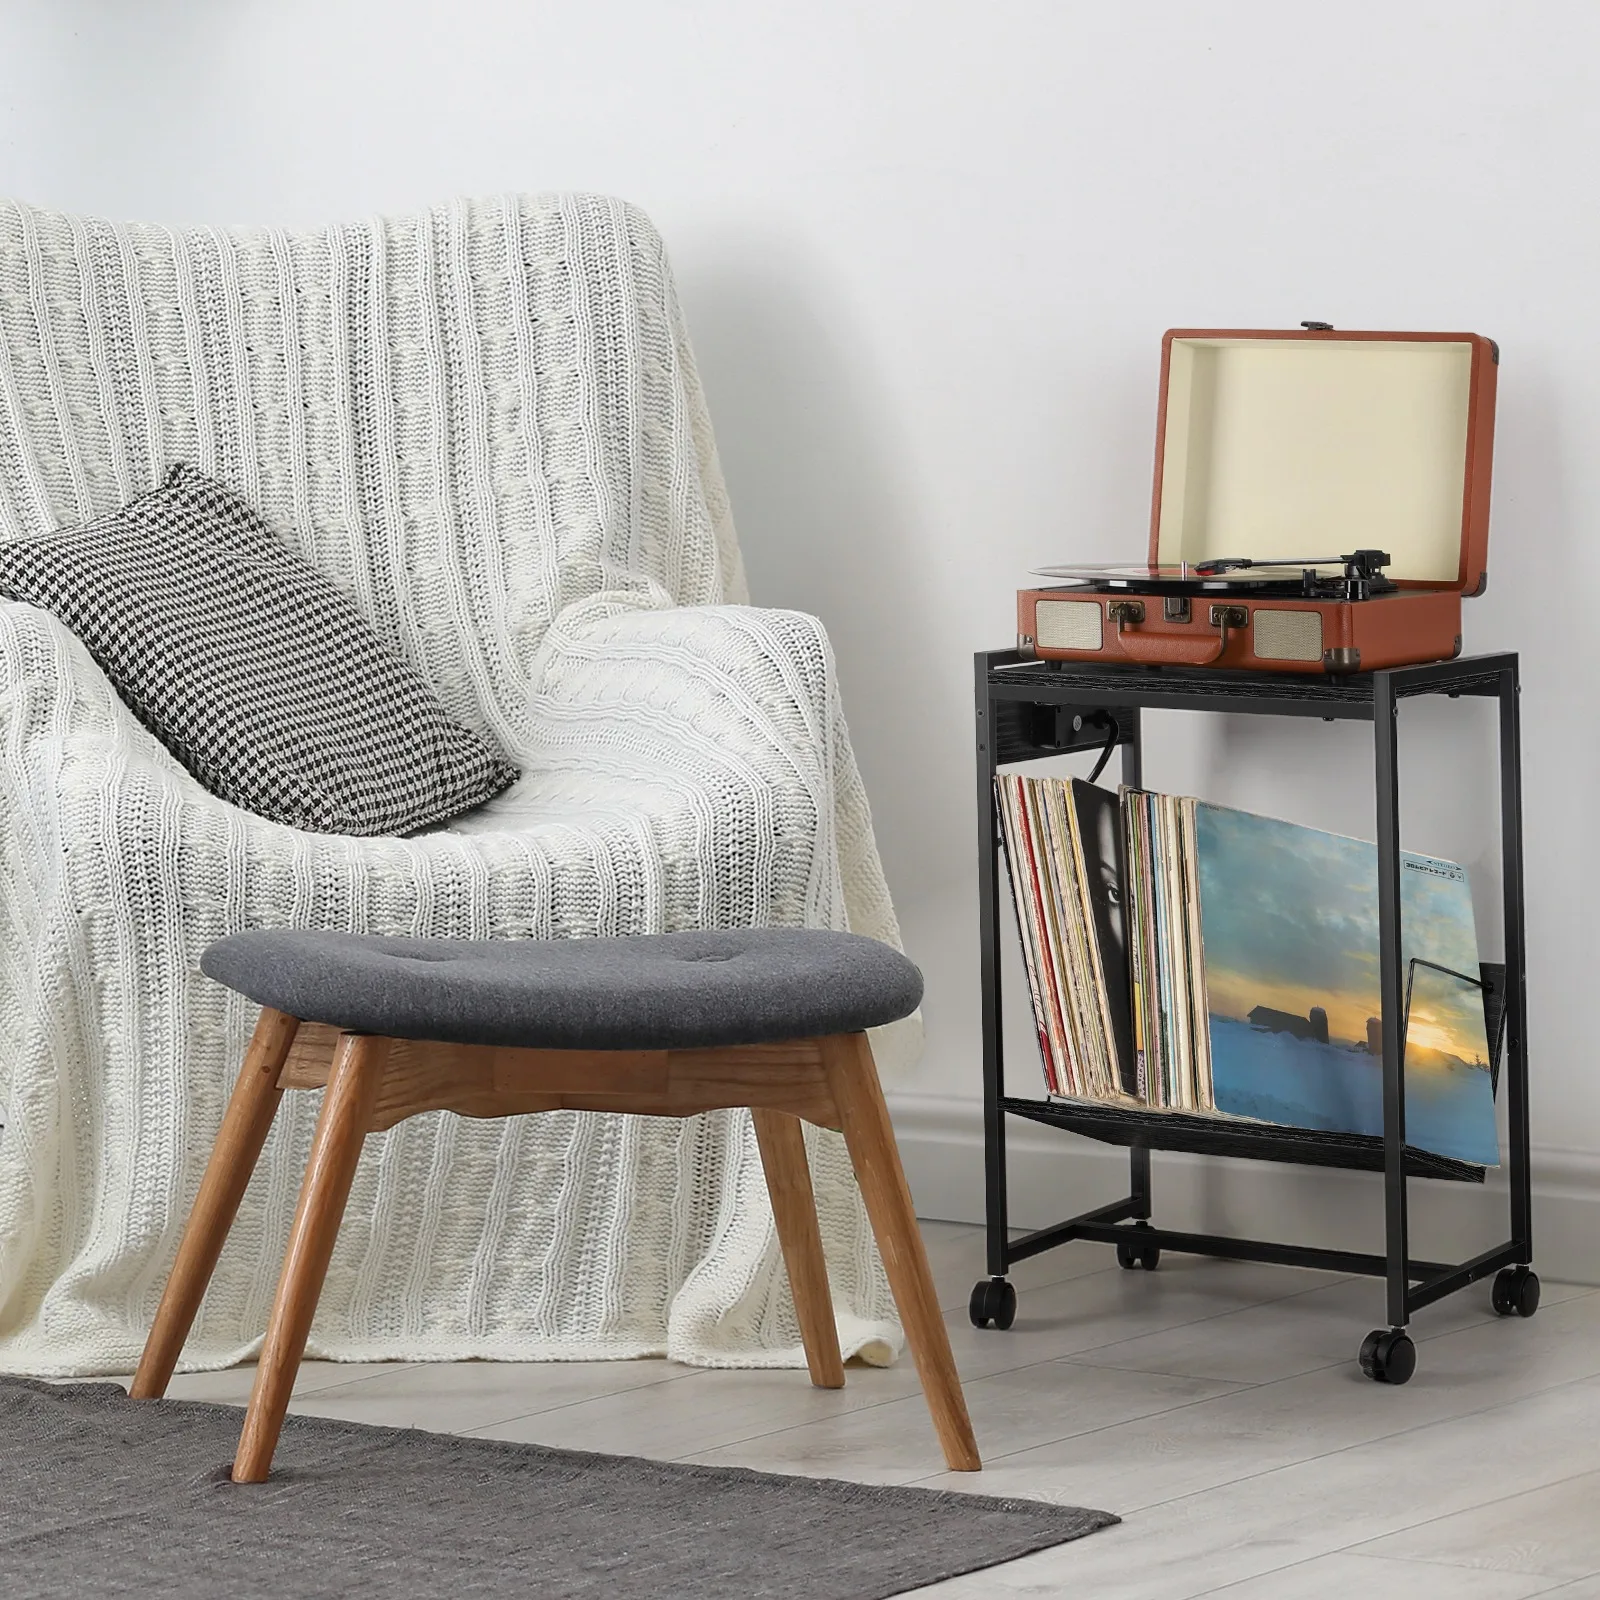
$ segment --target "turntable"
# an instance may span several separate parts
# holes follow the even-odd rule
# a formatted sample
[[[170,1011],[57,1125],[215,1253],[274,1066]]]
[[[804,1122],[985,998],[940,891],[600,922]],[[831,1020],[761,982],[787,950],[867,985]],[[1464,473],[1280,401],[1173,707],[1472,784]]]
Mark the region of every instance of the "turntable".
[[[1063,565],[1037,569],[1053,586],[1018,592],[1018,645],[1023,654],[1049,659],[1339,674],[1448,658],[1461,652],[1461,599],[1485,590],[1497,347],[1475,334],[1336,332],[1323,323],[1294,331],[1171,330],[1164,338],[1149,560],[1134,565]],[[1346,552],[1301,557],[1299,550]]]

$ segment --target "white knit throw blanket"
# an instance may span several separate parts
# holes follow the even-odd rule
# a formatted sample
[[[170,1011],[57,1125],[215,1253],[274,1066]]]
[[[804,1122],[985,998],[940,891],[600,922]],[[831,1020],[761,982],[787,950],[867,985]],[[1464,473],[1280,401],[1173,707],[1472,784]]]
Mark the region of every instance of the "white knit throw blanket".
[[[454,713],[498,739],[526,774],[501,800],[449,829],[414,838],[355,839],[303,834],[238,811],[204,792],[123,707],[79,643],[46,612],[0,603],[0,1370],[52,1375],[131,1371],[149,1327],[253,1021],[253,1007],[197,972],[205,945],[243,927],[293,926],[441,936],[571,937],[747,925],[843,927],[899,942],[821,626],[809,616],[750,608],[701,390],[659,238],[639,212],[605,197],[554,196],[457,203],[422,215],[306,234],[127,227],[0,204],[0,538],[71,524],[121,503],[183,460],[234,486],[353,597],[381,634],[418,666]],[[368,1139],[307,1353],[334,1360],[670,1356],[703,1365],[800,1365],[803,1358],[747,1115],[727,1112],[681,1121],[564,1113],[481,1122],[432,1113]],[[226,1366],[260,1344],[319,1099],[289,1094],[184,1353],[187,1367]],[[817,1194],[844,1349],[886,1361],[901,1339],[839,1141],[812,1130]]]

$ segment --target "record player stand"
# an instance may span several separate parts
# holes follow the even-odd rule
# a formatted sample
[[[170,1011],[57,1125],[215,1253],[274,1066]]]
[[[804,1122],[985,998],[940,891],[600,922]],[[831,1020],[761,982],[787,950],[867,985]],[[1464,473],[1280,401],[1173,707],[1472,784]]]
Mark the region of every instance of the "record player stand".
[[[1155,1268],[1161,1249],[1384,1278],[1389,1325],[1369,1333],[1359,1352],[1363,1370],[1380,1382],[1404,1383],[1417,1359],[1405,1327],[1418,1309],[1494,1273],[1494,1309],[1528,1317],[1537,1309],[1540,1285],[1532,1272],[1521,806],[1518,656],[1506,653],[1329,678],[1029,661],[1008,649],[976,656],[977,796],[988,1276],[974,1287],[969,1313],[976,1326],[1010,1327],[1017,1297],[1006,1277],[1014,1263],[1077,1238],[1112,1243],[1121,1266]],[[1253,1122],[1167,1111],[1114,1111],[1091,1103],[1008,1096],[1004,1079],[1000,960],[1001,842],[993,782],[997,766],[1103,747],[1114,722],[1124,784],[1141,784],[1141,713],[1144,707],[1365,721],[1373,723],[1379,889],[1384,1123],[1383,1137],[1309,1132]],[[1507,1099],[1509,1238],[1469,1260],[1455,1264],[1416,1260],[1409,1256],[1407,1201],[1410,1176],[1482,1183],[1483,1169],[1407,1147],[1401,1035],[1404,987],[1400,932],[1399,711],[1404,699],[1439,695],[1497,700],[1505,964],[1482,967],[1492,1061],[1497,1031],[1503,1040],[1495,1072]],[[1151,1151],[1160,1149],[1383,1172],[1386,1236],[1382,1255],[1160,1229],[1151,1220]],[[1128,1195],[1066,1221],[1012,1238],[1007,1207],[1006,1128],[1012,1115],[1130,1148]]]

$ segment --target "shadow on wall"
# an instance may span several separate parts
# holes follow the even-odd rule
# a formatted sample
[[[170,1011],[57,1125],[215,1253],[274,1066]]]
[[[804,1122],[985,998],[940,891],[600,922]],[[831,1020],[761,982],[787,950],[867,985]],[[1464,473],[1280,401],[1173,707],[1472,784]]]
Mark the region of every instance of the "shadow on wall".
[[[893,405],[872,365],[871,344],[786,239],[741,237],[679,267],[681,291],[706,392],[755,603],[812,612],[823,620],[835,648],[851,736],[873,807],[876,833],[892,892],[913,894],[927,864],[945,857],[954,827],[964,839],[970,795],[966,773],[944,774],[930,739],[922,661],[928,654],[926,622],[935,613],[926,536],[907,444],[900,435]]]
[[[1600,778],[1600,754],[1586,697],[1587,665],[1573,643],[1593,635],[1587,613],[1600,565],[1592,540],[1576,521],[1571,494],[1589,450],[1570,428],[1546,371],[1508,368],[1501,377],[1488,591],[1463,603],[1464,652],[1520,651],[1522,687],[1522,785],[1535,1173],[1548,1154],[1587,1145],[1589,1127],[1560,1120],[1584,1102],[1568,1094],[1556,1075],[1591,1052],[1576,1009],[1567,1000],[1592,986],[1589,896],[1572,888],[1600,878],[1600,856],[1586,812]],[[1486,960],[1503,956],[1496,716],[1488,702],[1422,699],[1401,706],[1401,814],[1403,847],[1458,860],[1469,869],[1480,950]],[[1369,725],[1218,718],[1201,790],[1213,799],[1368,838],[1373,837],[1372,732]],[[1218,1162],[1200,1178],[1200,1226],[1221,1232],[1249,1221],[1248,1179]],[[1424,1231],[1412,1237],[1418,1254],[1438,1256],[1455,1248]],[[1486,1222],[1480,1243],[1495,1236]]]
[[[1560,408],[1536,374],[1519,374],[1510,398],[1503,389],[1496,441],[1496,478],[1487,593],[1463,602],[1463,649],[1469,656],[1519,649],[1523,687],[1522,780],[1530,936],[1538,938],[1540,884],[1559,881],[1593,853],[1587,829],[1555,824],[1550,812],[1574,793],[1592,793],[1600,755],[1591,739],[1562,740],[1555,751],[1539,731],[1564,714],[1563,662],[1572,642],[1593,632],[1586,613],[1600,562],[1575,527],[1566,488],[1574,479],[1574,451],[1563,441]],[[1405,848],[1455,859],[1470,869],[1480,947],[1487,959],[1498,959],[1502,948],[1497,722],[1491,702],[1424,698],[1401,705],[1401,841]],[[1372,729],[1356,722],[1326,726],[1292,719],[1214,718],[1202,789],[1209,798],[1364,838],[1375,837]],[[1540,484],[1539,524],[1531,528],[1512,484]],[[1560,867],[1538,860],[1547,841],[1560,839],[1564,860]],[[1540,623],[1530,628],[1530,598],[1536,594]]]

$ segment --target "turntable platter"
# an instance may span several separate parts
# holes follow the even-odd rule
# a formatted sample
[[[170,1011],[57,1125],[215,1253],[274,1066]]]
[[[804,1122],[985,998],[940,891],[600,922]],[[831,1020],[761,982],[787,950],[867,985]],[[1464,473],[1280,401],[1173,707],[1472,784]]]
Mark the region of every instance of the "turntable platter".
[[[1164,585],[1226,589],[1243,586],[1252,587],[1274,584],[1301,584],[1306,571],[1328,567],[1332,576],[1340,570],[1340,562],[1255,566],[1242,570],[1225,568],[1216,571],[1211,565],[1122,563],[1118,564],[1074,564],[1033,569],[1035,575],[1064,582],[1080,582],[1101,585],[1125,585],[1159,589]]]

